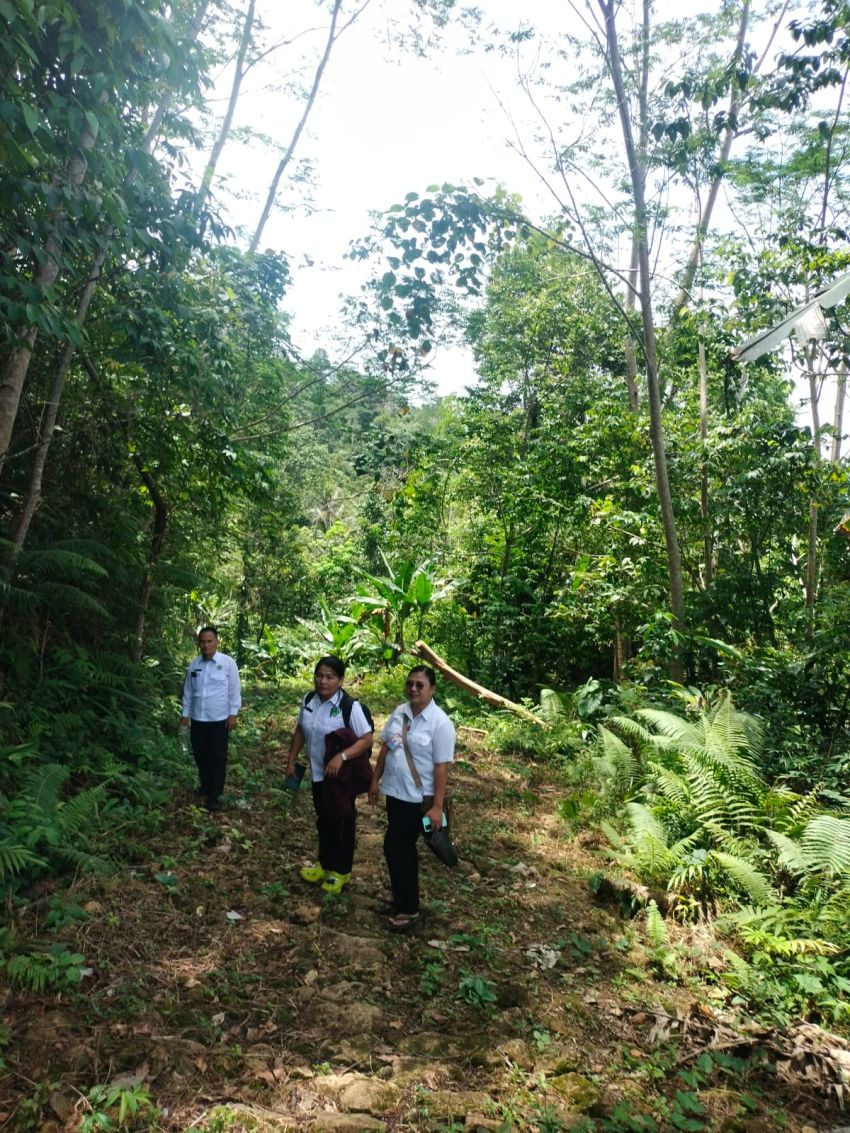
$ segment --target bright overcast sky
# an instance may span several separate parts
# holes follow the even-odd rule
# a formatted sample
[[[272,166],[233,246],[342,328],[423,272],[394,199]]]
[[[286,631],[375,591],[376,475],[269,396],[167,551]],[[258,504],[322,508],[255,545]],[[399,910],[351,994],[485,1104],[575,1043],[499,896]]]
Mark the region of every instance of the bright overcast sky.
[[[387,11],[405,13],[407,0],[372,0],[359,21],[340,38],[332,54],[317,103],[295,156],[313,161],[312,215],[299,208],[272,214],[260,246],[286,251],[295,279],[285,305],[294,317],[293,336],[303,355],[329,343],[329,333],[339,329],[340,294],[356,294],[366,269],[344,259],[348,243],[369,231],[371,211],[383,211],[410,191],[422,192],[431,183],[469,183],[475,176],[520,193],[533,215],[544,215],[553,203],[535,175],[509,147],[514,121],[527,139],[533,132],[534,112],[517,83],[517,63],[510,53],[486,52],[460,28],[446,34],[441,49],[422,59],[391,46],[386,33]],[[246,80],[234,125],[264,132],[288,141],[302,106],[269,85],[285,83],[288,72],[309,49],[315,61],[324,44],[325,28],[310,0],[258,0],[257,11],[275,40],[315,27]],[[251,236],[279,156],[255,144],[229,144],[219,170],[228,180],[218,191],[232,224]],[[495,23],[504,29],[514,29],[521,18],[540,29],[581,31],[565,0],[482,0],[482,30]],[[460,350],[437,350],[434,372],[440,391],[459,390],[474,379],[470,358]],[[677,12],[689,15],[714,5],[680,0]],[[224,106],[231,76],[225,73],[215,92]],[[299,189],[290,186],[279,198],[289,203],[298,202]],[[523,45],[524,64],[532,60],[536,47]]]

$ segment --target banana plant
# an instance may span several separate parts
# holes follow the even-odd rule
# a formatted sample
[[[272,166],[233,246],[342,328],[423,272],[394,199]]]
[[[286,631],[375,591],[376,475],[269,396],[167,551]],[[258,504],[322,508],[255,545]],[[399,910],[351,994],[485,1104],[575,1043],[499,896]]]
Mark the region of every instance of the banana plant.
[[[324,601],[320,601],[320,620],[310,620],[297,618],[298,622],[312,633],[315,639],[327,646],[327,651],[347,662],[364,646],[364,634],[359,628],[356,618],[332,613]]]
[[[447,596],[455,586],[454,581],[438,580],[434,564],[427,560],[417,565],[411,560],[403,560],[393,566],[382,550],[381,557],[386,571],[385,575],[373,574],[361,569],[359,573],[363,580],[352,600],[352,615],[357,623],[364,626],[378,638],[382,657],[388,663],[394,663],[405,650],[405,625],[413,614],[417,619],[417,636],[421,636],[425,618],[435,602]]]

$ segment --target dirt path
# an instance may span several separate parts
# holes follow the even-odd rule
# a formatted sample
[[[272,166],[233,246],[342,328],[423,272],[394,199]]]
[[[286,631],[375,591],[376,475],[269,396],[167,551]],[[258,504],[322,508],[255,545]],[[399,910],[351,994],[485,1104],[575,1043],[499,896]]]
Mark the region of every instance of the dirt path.
[[[422,848],[422,887],[426,918],[414,936],[390,936],[376,908],[385,891],[382,811],[360,800],[354,880],[342,897],[332,898],[301,882],[296,871],[314,851],[313,813],[308,790],[293,798],[281,789],[282,726],[271,718],[265,724],[261,756],[246,743],[230,778],[234,799],[222,815],[206,815],[187,792],[174,792],[161,829],[126,847],[131,866],[109,877],[82,879],[67,894],[82,914],[50,936],[82,954],[90,971],[79,988],[53,994],[7,991],[3,1015],[10,1036],[0,1098],[0,1127],[59,1132],[102,1114],[116,1122],[118,1098],[96,1090],[113,1084],[140,1104],[122,1128],[214,1131],[488,1129],[647,1131],[680,1128],[766,1133],[776,1116],[771,1098],[756,1082],[732,1084],[707,1075],[698,1125],[676,1124],[670,1109],[680,1050],[675,1044],[650,1044],[659,1019],[681,1017],[695,997],[691,990],[654,982],[636,926],[594,904],[585,875],[589,860],[556,814],[561,790],[538,773],[511,767],[482,751],[480,734],[462,730],[454,775],[462,866],[450,872]],[[23,927],[42,940],[46,927],[35,915]],[[804,1129],[806,1118],[791,1115],[783,1127],[791,1133]],[[809,1130],[837,1126],[816,1118]]]

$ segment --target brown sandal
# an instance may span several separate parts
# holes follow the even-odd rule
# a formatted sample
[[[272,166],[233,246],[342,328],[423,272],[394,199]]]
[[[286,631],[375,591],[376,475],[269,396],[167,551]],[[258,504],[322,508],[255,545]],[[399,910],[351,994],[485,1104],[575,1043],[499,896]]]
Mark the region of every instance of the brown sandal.
[[[411,914],[399,913],[392,915],[388,918],[388,927],[390,932],[397,933],[406,933],[412,930],[420,921],[420,912]]]

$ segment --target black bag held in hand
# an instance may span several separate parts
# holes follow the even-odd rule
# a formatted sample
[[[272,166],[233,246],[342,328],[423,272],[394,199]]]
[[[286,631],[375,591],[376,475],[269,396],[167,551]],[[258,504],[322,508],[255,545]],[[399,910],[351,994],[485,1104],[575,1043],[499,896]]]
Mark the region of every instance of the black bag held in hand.
[[[454,808],[452,800],[448,795],[444,798],[442,817],[442,828],[434,831],[432,822],[425,816],[433,805],[433,796],[423,796],[422,805],[424,838],[427,846],[443,864],[450,868],[456,867],[460,860],[450,838]],[[402,741],[409,768],[416,787],[422,791],[422,780],[417,770],[407,740],[408,720],[405,714],[402,726]]]

